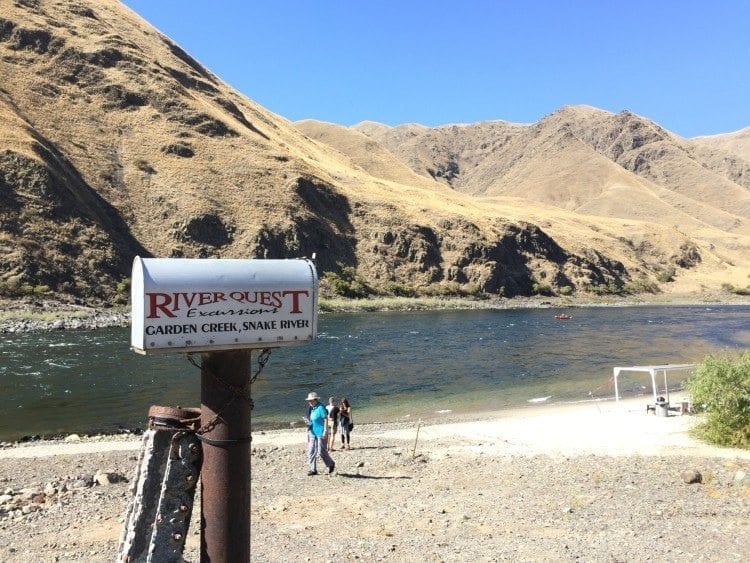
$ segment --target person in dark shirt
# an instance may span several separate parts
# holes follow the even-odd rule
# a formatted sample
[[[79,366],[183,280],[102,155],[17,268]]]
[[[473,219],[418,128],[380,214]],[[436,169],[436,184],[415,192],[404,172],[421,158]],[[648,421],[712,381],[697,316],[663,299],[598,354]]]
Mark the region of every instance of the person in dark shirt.
[[[326,409],[328,414],[326,422],[327,426],[327,431],[328,447],[329,451],[335,451],[335,439],[338,428],[339,416],[339,408],[335,402],[335,397],[330,397]]]
[[[339,426],[341,437],[342,450],[345,449],[350,449],[350,434],[353,427],[352,408],[347,399],[343,398],[339,406]]]

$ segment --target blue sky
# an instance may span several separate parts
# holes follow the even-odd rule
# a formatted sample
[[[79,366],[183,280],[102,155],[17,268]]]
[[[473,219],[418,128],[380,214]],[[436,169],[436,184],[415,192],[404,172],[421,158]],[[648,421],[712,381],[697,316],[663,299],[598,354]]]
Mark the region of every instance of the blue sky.
[[[731,132],[750,126],[750,1],[744,0],[494,0],[124,0],[125,4],[169,37],[219,77],[262,106],[290,120],[310,118],[348,126],[367,119],[391,125],[416,122],[429,126],[490,120],[531,123],[565,105],[584,104],[614,112],[627,109],[685,137]]]

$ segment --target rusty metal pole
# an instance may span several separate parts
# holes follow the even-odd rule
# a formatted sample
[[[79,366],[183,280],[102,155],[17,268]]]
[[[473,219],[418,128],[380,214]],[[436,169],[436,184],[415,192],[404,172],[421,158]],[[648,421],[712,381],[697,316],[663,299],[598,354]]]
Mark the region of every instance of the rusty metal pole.
[[[249,396],[251,351],[247,349],[228,351],[220,351],[202,354],[201,369],[201,421],[203,449],[203,462],[201,476],[202,493],[201,540],[201,563],[250,563],[250,411]]]

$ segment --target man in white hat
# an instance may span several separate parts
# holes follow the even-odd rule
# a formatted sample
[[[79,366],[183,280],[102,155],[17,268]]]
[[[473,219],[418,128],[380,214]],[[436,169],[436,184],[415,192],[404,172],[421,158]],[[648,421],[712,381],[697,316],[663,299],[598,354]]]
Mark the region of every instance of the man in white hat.
[[[318,394],[314,392],[310,392],[306,399],[308,406],[308,461],[309,467],[308,476],[317,475],[317,457],[320,456],[327,468],[329,474],[332,474],[335,468],[335,462],[330,456],[327,449],[326,420],[328,413],[324,405],[320,403]]]

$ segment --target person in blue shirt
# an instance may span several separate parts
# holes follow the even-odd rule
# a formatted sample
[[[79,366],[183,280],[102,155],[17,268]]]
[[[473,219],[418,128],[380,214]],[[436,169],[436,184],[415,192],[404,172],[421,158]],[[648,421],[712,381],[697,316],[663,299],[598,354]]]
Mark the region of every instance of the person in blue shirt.
[[[319,455],[328,470],[328,474],[332,474],[335,468],[335,462],[328,453],[327,444],[327,427],[326,420],[328,413],[325,407],[319,400],[318,394],[314,392],[310,392],[306,399],[308,406],[308,415],[306,420],[308,423],[308,463],[309,467],[308,476],[317,475],[317,458]]]

